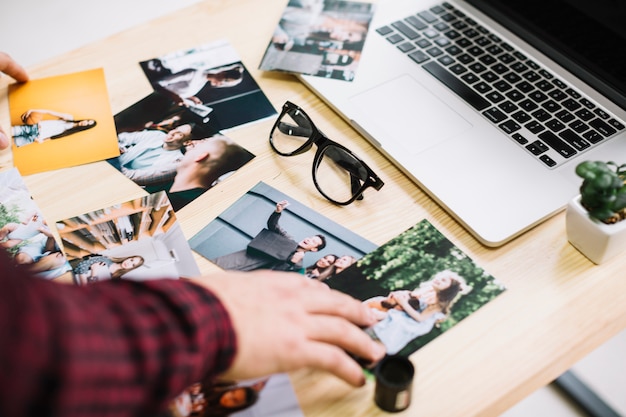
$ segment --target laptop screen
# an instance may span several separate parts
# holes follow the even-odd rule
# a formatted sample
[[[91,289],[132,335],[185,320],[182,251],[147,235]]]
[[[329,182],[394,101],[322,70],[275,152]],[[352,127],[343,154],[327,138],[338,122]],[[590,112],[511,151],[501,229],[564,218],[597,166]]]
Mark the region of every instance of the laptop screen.
[[[465,0],[482,11],[586,82],[626,111],[626,45],[626,2],[618,0]]]

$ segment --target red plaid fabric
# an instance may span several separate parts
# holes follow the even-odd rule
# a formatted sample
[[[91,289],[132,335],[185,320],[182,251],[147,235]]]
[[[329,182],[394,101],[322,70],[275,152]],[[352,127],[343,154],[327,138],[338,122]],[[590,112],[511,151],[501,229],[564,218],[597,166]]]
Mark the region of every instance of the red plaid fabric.
[[[163,280],[140,283],[124,280],[103,282],[81,287],[59,284],[35,278],[15,267],[2,252],[0,258],[0,417],[51,416],[153,416],[166,407],[169,401],[193,382],[217,375],[229,366],[235,353],[235,336],[227,312],[215,296],[203,288],[183,280]]]

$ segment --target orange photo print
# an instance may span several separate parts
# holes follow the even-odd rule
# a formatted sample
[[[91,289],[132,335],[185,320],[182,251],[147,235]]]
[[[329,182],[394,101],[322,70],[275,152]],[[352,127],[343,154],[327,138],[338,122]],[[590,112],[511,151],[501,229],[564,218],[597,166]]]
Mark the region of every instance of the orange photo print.
[[[13,157],[14,163],[22,175],[27,175],[40,172],[74,166],[106,159],[119,155],[118,144],[114,120],[112,114],[103,69],[95,69],[86,71],[34,80],[21,84],[12,84],[9,89],[9,100]]]

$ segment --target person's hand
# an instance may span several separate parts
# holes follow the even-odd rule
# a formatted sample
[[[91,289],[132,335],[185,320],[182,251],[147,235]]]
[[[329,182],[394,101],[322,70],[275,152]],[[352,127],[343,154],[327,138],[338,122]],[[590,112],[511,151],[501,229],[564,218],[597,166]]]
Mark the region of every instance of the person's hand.
[[[281,213],[289,204],[287,200],[282,200],[276,204],[276,210],[274,210],[278,213]]]
[[[309,367],[328,371],[356,386],[363,385],[365,381],[363,370],[347,352],[369,362],[375,363],[385,355],[383,344],[373,341],[360,327],[372,326],[377,320],[368,308],[359,301],[345,294],[331,289],[324,284],[295,273],[264,270],[244,273],[232,271],[199,279],[194,281],[212,290],[228,311],[235,330],[238,348],[232,366],[222,377],[235,380],[248,379]]]
[[[19,82],[24,82],[28,81],[28,76],[25,70],[18,64],[7,54],[3,52],[0,52],[0,73],[4,73],[10,76]],[[9,145],[9,139],[0,125],[0,149],[6,149]]]

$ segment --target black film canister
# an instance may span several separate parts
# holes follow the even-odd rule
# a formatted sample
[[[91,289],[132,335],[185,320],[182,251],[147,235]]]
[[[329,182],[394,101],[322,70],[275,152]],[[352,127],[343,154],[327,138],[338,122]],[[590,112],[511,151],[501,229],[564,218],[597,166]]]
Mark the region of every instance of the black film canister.
[[[415,372],[415,368],[409,359],[403,356],[392,355],[384,358],[379,362],[375,369],[375,403],[383,410],[390,412],[397,412],[402,411],[409,407],[411,399],[412,384]]]

